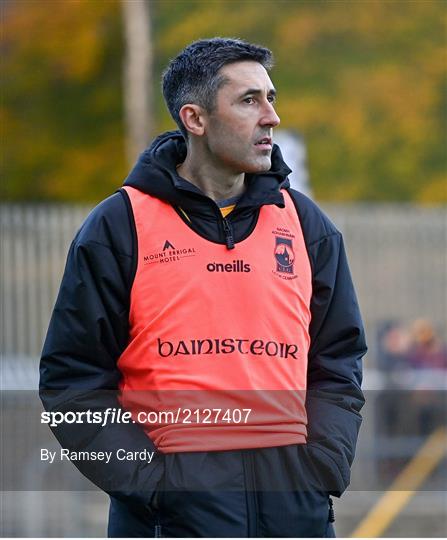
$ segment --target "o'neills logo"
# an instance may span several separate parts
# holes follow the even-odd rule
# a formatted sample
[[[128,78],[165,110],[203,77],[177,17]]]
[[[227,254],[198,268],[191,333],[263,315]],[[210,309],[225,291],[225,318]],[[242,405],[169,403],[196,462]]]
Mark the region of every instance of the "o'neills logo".
[[[159,356],[163,357],[178,356],[188,356],[238,353],[244,355],[266,355],[271,357],[288,358],[298,359],[299,346],[295,344],[281,343],[271,340],[231,338],[216,339],[198,339],[171,341],[168,340],[164,341],[158,338],[157,340]]]
[[[207,270],[210,272],[250,272],[251,268],[249,264],[244,262],[243,260],[233,260],[232,263],[218,263],[214,262],[207,264]]]
[[[156,263],[168,263],[178,261],[184,258],[194,256],[196,253],[195,248],[175,248],[173,244],[168,240],[166,240],[161,250],[143,256],[144,265]]]

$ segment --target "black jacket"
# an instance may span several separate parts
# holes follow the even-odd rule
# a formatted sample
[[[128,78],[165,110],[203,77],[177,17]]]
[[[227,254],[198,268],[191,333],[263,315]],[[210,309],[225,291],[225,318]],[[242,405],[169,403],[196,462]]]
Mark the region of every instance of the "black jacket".
[[[159,136],[142,155],[124,183],[169,202],[183,219],[197,234],[231,248],[250,234],[256,226],[261,206],[269,204],[284,207],[283,190],[288,190],[294,201],[302,227],[313,274],[307,396],[308,442],[304,445],[255,450],[163,456],[157,453],[151,464],[138,461],[85,462],[76,464],[82,473],[112,496],[109,532],[112,536],[152,536],[163,525],[167,534],[174,536],[322,536],[325,532],[328,493],[339,495],[347,488],[361,418],[359,413],[364,401],[361,389],[361,359],[366,350],[363,328],[340,233],[315,204],[303,195],[289,188],[287,177],[290,171],[283,161],[279,148],[274,146],[271,171],[247,177],[247,189],[228,219],[223,219],[217,205],[197,188],[176,174],[175,165],[182,162],[185,155],[185,144],[179,131]],[[136,235],[128,195],[122,189],[98,205],[89,215],[70,247],[66,268],[42,353],[40,391],[44,407],[50,411],[99,410],[119,406],[116,393],[120,379],[117,361],[128,342],[130,292],[136,268]],[[115,450],[125,445],[128,450],[154,449],[153,444],[137,424],[61,425],[53,431],[63,447],[75,450]],[[181,485],[178,479],[186,471],[195,471],[195,487]],[[222,471],[233,471],[225,481]],[[294,493],[292,499],[285,498],[284,493]],[[179,491],[184,493],[180,503],[177,499]],[[161,493],[154,502],[154,491]]]

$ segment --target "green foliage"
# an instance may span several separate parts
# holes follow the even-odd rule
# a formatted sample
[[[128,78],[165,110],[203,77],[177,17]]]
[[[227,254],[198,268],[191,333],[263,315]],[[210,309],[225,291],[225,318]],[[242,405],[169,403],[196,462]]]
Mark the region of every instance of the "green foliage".
[[[429,203],[447,202],[446,155],[446,14],[444,1],[320,1],[154,0],[149,3],[153,21],[155,70],[153,79],[158,131],[175,127],[163,103],[158,83],[163,69],[171,57],[192,40],[215,35],[240,37],[272,47],[277,61],[271,76],[279,92],[278,111],[282,121],[281,127],[299,130],[307,141],[312,185],[318,200],[387,200]],[[98,1],[66,0],[57,1],[2,2],[2,25],[3,81],[1,111],[3,129],[2,196],[10,200],[31,199],[94,201],[106,196],[120,185],[127,169],[124,155],[121,75],[123,55],[121,7],[117,0]]]

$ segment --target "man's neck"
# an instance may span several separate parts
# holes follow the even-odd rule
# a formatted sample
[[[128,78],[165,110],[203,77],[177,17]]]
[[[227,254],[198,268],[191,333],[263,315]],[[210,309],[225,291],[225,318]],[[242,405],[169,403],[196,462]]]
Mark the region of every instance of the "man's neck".
[[[241,195],[245,190],[245,173],[236,174],[232,174],[227,171],[223,170],[206,160],[199,160],[193,159],[192,155],[188,152],[186,159],[177,169],[178,174],[196,186],[208,196],[215,201],[224,200]]]

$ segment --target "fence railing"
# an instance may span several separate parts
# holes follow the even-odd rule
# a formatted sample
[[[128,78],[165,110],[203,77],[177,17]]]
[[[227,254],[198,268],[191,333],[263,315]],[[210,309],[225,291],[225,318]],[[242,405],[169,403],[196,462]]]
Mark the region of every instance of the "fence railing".
[[[344,235],[351,268],[369,338],[369,366],[374,367],[376,354],[374,343],[378,325],[385,320],[410,321],[420,317],[429,318],[440,331],[447,329],[447,308],[444,294],[447,289],[447,215],[446,208],[423,208],[406,205],[359,205],[328,205],[324,208]],[[2,353],[7,356],[35,359],[39,356],[52,308],[55,301],[70,242],[90,209],[86,206],[5,204],[0,206],[1,228]]]

